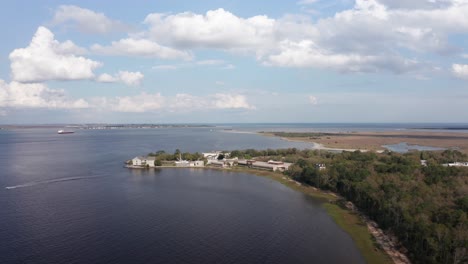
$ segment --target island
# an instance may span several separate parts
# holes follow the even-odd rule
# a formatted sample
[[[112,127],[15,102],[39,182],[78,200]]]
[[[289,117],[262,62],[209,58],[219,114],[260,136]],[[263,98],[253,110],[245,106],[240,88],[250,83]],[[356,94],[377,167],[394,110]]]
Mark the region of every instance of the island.
[[[459,150],[430,151],[401,153],[386,151],[382,153],[354,151],[337,153],[328,151],[289,148],[283,149],[218,151],[207,153],[183,153],[179,150],[172,154],[160,151],[126,161],[126,166],[130,168],[148,169],[167,168],[188,168],[221,169],[229,171],[244,172],[270,178],[298,191],[322,200],[324,207],[339,226],[351,235],[368,263],[422,263],[464,263],[468,258],[468,156]]]

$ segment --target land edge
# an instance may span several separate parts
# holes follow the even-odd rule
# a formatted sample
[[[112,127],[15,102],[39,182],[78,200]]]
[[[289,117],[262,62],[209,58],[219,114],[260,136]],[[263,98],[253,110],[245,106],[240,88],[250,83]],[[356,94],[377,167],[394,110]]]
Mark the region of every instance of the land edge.
[[[207,169],[231,172],[240,172],[270,179],[278,182],[287,187],[311,197],[321,200],[321,204],[333,221],[352,238],[363,257],[367,263],[384,263],[407,264],[411,263],[409,259],[399,248],[397,240],[395,236],[388,234],[378,227],[377,223],[369,219],[366,215],[359,211],[353,203],[345,200],[342,196],[334,192],[321,190],[312,186],[305,185],[290,178],[283,174],[276,172],[261,170],[257,170],[243,167],[223,168],[206,166],[204,167],[190,167],[160,166],[148,168],[143,167],[123,166],[132,169]],[[336,203],[340,200],[346,201],[344,208]]]
[[[337,151],[348,151],[353,152],[358,150],[362,152],[365,152],[374,151],[378,153],[384,152],[387,148],[382,147],[375,149],[371,149],[351,148],[329,147],[324,144],[312,141],[310,141],[289,137],[287,137],[277,136],[272,133],[268,132],[257,132],[256,134],[267,137],[275,137],[285,141],[291,142],[310,143],[315,145],[313,149],[311,150],[316,150]]]
[[[405,143],[411,146],[417,145],[440,149],[432,149],[427,151],[447,150],[446,149],[458,150],[468,154],[467,133],[455,132],[410,131],[370,132],[354,133],[356,132],[344,133],[329,133],[325,135],[327,139],[319,138],[316,139],[308,137],[292,137],[281,135],[276,135],[277,132],[265,132],[263,131],[256,134],[267,137],[275,137],[285,141],[294,142],[298,142],[314,144],[313,149],[319,150],[340,151],[354,151],[358,150],[362,152],[367,152],[372,151],[378,153],[389,151],[386,145],[391,145]],[[417,150],[417,148],[409,148],[409,151],[413,150]]]

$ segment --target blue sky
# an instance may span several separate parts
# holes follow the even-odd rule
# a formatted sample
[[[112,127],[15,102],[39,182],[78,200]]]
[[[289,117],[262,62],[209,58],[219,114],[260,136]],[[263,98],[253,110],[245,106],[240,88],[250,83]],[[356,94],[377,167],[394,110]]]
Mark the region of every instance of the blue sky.
[[[235,1],[207,1],[113,1],[111,5],[106,1],[3,1],[0,10],[0,30],[3,42],[0,46],[0,123],[82,123],[99,122],[130,123],[149,122],[153,123],[270,122],[467,122],[468,115],[468,0],[367,0]]]

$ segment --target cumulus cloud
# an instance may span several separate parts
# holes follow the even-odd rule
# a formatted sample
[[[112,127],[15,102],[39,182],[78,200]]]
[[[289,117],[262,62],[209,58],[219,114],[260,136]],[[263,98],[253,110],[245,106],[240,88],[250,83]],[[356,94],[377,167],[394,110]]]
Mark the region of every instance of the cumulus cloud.
[[[9,57],[11,62],[11,73],[13,81],[24,82],[41,82],[49,80],[71,80],[90,79],[94,78],[93,70],[101,66],[101,63],[81,56],[74,55],[83,52],[83,49],[78,47],[70,41],[61,43],[54,39],[54,34],[48,29],[44,27],[39,27],[28,47],[17,49],[10,53]]]
[[[105,55],[189,60],[193,58],[192,51],[198,49],[215,49],[255,56],[258,61],[265,65],[292,67],[330,68],[341,72],[371,72],[388,71],[399,74],[410,72],[432,72],[436,67],[421,59],[425,53],[435,53],[441,55],[460,53],[463,49],[450,41],[451,35],[468,33],[468,0],[436,0],[432,1],[420,0],[411,1],[393,0],[355,0],[353,7],[314,21],[309,17],[301,15],[286,15],[280,18],[271,18],[265,15],[241,17],[221,8],[200,14],[187,12],[173,14],[151,13],[143,20],[148,29],[113,42],[108,45],[94,44],[90,49],[95,53]],[[112,22],[102,14],[73,6],[62,6],[57,11],[55,21],[95,21],[91,24],[102,24],[105,29],[95,29],[104,33]],[[235,68],[216,60],[194,62],[200,65],[223,65],[227,68]],[[304,0],[297,2],[301,6],[313,4],[317,0]],[[180,66],[155,66],[155,69],[174,69]],[[83,27],[92,25],[80,22]],[[76,15],[69,15],[75,10]]]
[[[129,86],[136,86],[140,85],[144,77],[144,75],[140,72],[136,72],[120,71],[118,74],[118,78],[125,84]]]
[[[141,83],[144,77],[144,75],[140,72],[119,71],[118,73],[113,76],[109,74],[105,73],[100,75],[96,78],[96,81],[106,83],[110,83],[121,82],[127,85],[128,86],[139,86]]]
[[[192,56],[189,52],[185,51],[178,50],[173,48],[162,46],[155,42],[145,39],[139,39],[127,38],[112,42],[110,46],[103,46],[98,44],[94,44],[91,48],[92,51],[98,54],[106,55],[127,56],[150,57],[154,58],[171,59],[183,59],[188,60],[192,58]]]
[[[225,94],[221,93],[217,93],[217,94],[211,96],[213,99],[211,103],[211,104],[214,108],[223,109],[254,109],[256,108],[248,104],[247,99],[244,95]]]
[[[148,38],[172,46],[185,49],[212,48],[230,51],[243,51],[255,54],[257,60],[267,65],[290,67],[306,67],[329,68],[344,72],[365,72],[388,71],[399,73],[418,71],[433,71],[428,62],[418,60],[416,56],[408,57],[406,50],[411,50],[417,54],[424,52],[434,52],[440,54],[448,54],[459,52],[459,48],[449,43],[449,34],[467,31],[468,22],[467,18],[468,6],[462,1],[455,1],[450,5],[440,5],[438,9],[420,9],[414,10],[390,8],[376,0],[356,0],[354,7],[337,13],[333,16],[327,17],[314,22],[306,17],[289,15],[279,19],[275,19],[265,16],[239,17],[223,9],[211,10],[204,14],[187,12],[176,14],[149,14],[144,21],[149,25],[149,30],[142,35]],[[301,1],[302,5],[315,1]],[[444,22],[437,22],[443,17]]]
[[[459,78],[468,79],[468,65],[462,64],[453,64],[452,67],[452,72],[455,76]]]
[[[114,31],[127,30],[130,28],[122,23],[118,21],[110,19],[102,13],[98,13],[91,10],[71,5],[60,5],[55,12],[54,17],[51,23],[53,25],[62,25],[76,28],[82,32],[91,33],[96,33],[100,34],[107,33]]]
[[[22,83],[13,81],[8,83],[0,79],[0,103],[1,113],[6,115],[9,109],[30,108],[63,109],[99,109],[105,111],[136,113],[149,112],[183,112],[204,111],[212,109],[225,109],[252,110],[256,108],[249,104],[246,96],[237,94],[225,93],[219,93],[203,96],[180,93],[173,96],[164,96],[159,93],[152,93],[142,92],[138,94],[130,96],[104,97],[94,97],[86,99],[74,99],[67,97],[65,91],[60,89],[51,89],[42,83]],[[101,75],[104,81],[107,77],[110,81],[114,81],[115,76],[107,75],[109,76]]]
[[[294,42],[286,41],[280,44],[280,49],[279,53],[269,56],[264,60],[264,64],[273,66],[292,67],[309,67],[333,69],[342,72],[376,72],[384,70],[399,74],[407,72],[415,71],[424,67],[431,68],[427,65],[417,61],[404,58],[396,55],[392,56],[387,54],[383,55],[379,54],[373,55],[368,55],[356,53],[334,53],[328,50],[321,48],[311,41]]]
[[[151,39],[160,41],[164,41],[172,45],[189,48],[197,47],[206,48],[229,49],[243,49],[253,47],[263,47],[268,43],[273,43],[273,30],[274,20],[265,16],[255,16],[248,18],[241,18],[223,9],[209,10],[206,14],[196,14],[191,12],[187,12],[171,15],[156,13],[150,14],[146,17],[145,22],[150,28],[148,34]]]
[[[88,108],[89,106],[88,102],[83,99],[70,99],[66,97],[64,90],[56,90],[48,88],[46,85],[39,83],[23,83],[12,81],[14,82],[7,83],[0,79],[0,107],[13,108],[39,108],[62,109],[69,109]]]

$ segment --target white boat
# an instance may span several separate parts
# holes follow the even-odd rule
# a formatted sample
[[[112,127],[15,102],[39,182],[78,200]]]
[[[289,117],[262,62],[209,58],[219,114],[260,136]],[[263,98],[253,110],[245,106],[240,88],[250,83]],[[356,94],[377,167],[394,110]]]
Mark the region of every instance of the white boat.
[[[61,134],[71,134],[75,132],[73,131],[68,131],[62,130],[58,130],[58,132],[56,133]]]

